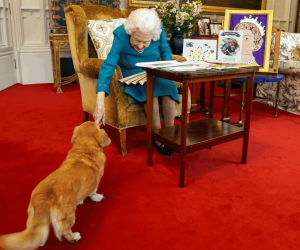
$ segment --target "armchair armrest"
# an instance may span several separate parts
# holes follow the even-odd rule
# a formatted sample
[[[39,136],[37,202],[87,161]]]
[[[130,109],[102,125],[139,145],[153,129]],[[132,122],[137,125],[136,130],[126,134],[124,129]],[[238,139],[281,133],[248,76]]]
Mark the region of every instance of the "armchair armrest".
[[[124,85],[118,82],[122,77],[122,73],[119,66],[117,66],[114,74],[111,81],[110,88],[110,95],[105,98],[106,114],[108,124],[112,126],[117,128],[121,126],[120,124],[126,124],[126,114],[125,109],[129,106],[126,94],[124,92]],[[87,58],[81,62],[79,66],[80,70],[79,77],[83,77],[84,80],[80,80],[80,86],[82,95],[83,97],[83,93],[88,93],[84,95],[83,102],[86,108],[85,110],[89,110],[90,113],[92,113],[95,107],[96,103],[96,86],[100,68],[104,63],[104,59],[91,58]]]
[[[80,63],[80,72],[84,75],[91,78],[96,79],[98,79],[100,67],[104,64],[104,60],[102,59],[93,58],[89,58],[84,60]],[[115,72],[115,74],[113,75],[110,87],[110,95],[114,96],[114,98],[119,99],[124,99],[123,101],[123,105],[128,106],[128,102],[126,98],[122,98],[121,96],[126,96],[124,93],[124,87],[118,80],[122,78],[122,74],[121,70],[119,66],[117,66]]]
[[[98,79],[99,71],[99,70],[101,66],[104,62],[104,60],[103,59],[93,58],[87,58],[80,63],[79,68],[80,66],[80,71],[82,74],[91,78]]]
[[[179,62],[182,62],[187,61],[185,57],[177,55],[173,55],[172,53],[172,57],[171,60],[175,60]]]

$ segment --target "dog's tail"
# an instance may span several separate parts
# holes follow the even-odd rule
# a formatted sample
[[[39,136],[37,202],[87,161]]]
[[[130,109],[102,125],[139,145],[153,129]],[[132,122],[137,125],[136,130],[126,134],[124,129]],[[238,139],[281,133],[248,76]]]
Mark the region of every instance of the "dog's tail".
[[[32,207],[29,207],[28,212],[29,216],[27,221],[27,225],[25,230],[21,232],[5,235],[0,236],[0,248],[7,250],[28,250],[35,249],[39,247],[44,245],[48,238],[49,231],[50,219],[49,213],[44,209],[46,208],[36,209],[33,211]]]

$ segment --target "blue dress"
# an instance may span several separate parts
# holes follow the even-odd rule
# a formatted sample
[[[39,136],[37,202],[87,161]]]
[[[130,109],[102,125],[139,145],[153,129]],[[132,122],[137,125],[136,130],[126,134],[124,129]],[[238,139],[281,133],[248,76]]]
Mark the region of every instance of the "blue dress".
[[[155,41],[151,41],[150,45],[144,49],[143,53],[139,53],[134,49],[130,43],[130,36],[125,31],[124,25],[121,25],[113,31],[114,37],[113,45],[107,58],[104,62],[99,71],[99,76],[96,88],[96,92],[102,91],[106,92],[105,96],[109,96],[109,86],[111,82],[111,78],[115,71],[115,67],[119,64],[124,78],[126,77],[143,71],[141,67],[135,66],[136,63],[141,62],[159,61],[159,54],[162,60],[166,61],[171,59],[171,51],[167,42],[167,38],[164,32],[163,27],[159,40]],[[178,103],[180,103],[176,86],[173,81],[160,78],[154,77],[153,82],[153,97],[164,96],[169,96]],[[139,84],[135,85],[129,85],[125,84],[125,93],[129,95],[139,102],[142,103],[146,102],[147,97],[146,94],[146,84],[142,85]]]

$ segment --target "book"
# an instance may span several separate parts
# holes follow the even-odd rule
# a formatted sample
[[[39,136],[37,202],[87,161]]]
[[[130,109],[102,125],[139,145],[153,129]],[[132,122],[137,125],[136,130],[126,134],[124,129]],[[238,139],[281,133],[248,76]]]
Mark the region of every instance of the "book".
[[[211,69],[215,67],[216,66],[212,64],[204,61],[193,61],[189,64],[177,65],[173,67],[168,67],[163,69],[174,71],[180,72],[183,71],[199,71],[207,69]]]
[[[148,62],[140,63],[136,63],[136,66],[148,68],[160,68],[174,66],[178,64],[182,64],[175,60],[171,60],[169,61],[158,61]]]

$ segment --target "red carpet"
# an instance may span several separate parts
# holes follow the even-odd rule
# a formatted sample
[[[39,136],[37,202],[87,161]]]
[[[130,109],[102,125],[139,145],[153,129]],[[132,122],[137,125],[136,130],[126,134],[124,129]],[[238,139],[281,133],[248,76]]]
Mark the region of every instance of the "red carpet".
[[[82,240],[77,243],[59,242],[55,237],[51,228],[49,239],[43,249],[83,250],[96,249],[109,250],[122,249],[139,250],[168,249],[172,250],[225,249],[270,249],[275,250],[300,249],[300,159],[299,155],[300,137],[300,117],[280,110],[276,119],[273,118],[274,108],[254,102],[253,107],[247,165],[241,165],[242,139],[187,155],[186,186],[183,190],[179,188],[179,153],[170,157],[162,156],[154,150],[154,166],[150,168],[146,164],[146,126],[128,129],[128,156],[119,156],[114,130],[107,126],[104,127],[114,142],[105,149],[107,160],[104,176],[99,187],[99,193],[104,194],[105,199],[97,204],[87,198],[83,205],[77,207],[76,222],[72,232],[81,232]],[[72,146],[70,141],[74,127],[82,122],[81,99],[78,84],[63,86],[64,94],[57,95],[51,84],[31,85],[23,86],[18,84],[0,92],[0,115],[1,119],[0,154],[0,235],[24,230],[27,218],[27,209],[31,193],[35,186],[50,173],[60,166]],[[216,118],[221,117],[221,99],[216,99]],[[231,103],[231,117],[236,120],[238,116],[232,113],[239,111],[236,103]],[[204,119],[203,114],[191,115],[191,120]]]

